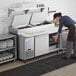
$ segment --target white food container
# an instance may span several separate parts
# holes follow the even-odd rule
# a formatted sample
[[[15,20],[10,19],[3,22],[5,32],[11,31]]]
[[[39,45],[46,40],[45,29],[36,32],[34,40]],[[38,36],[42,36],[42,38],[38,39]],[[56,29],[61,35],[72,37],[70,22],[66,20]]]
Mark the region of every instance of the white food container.
[[[10,40],[6,40],[7,47],[13,47],[13,40],[11,38]]]
[[[6,42],[7,41],[0,41],[0,49],[6,48],[6,44],[7,46]]]

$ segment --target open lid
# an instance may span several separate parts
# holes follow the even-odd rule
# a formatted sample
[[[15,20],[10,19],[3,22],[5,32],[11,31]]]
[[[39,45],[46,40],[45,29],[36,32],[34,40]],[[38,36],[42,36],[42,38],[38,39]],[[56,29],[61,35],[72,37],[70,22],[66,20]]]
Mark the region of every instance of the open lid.
[[[30,24],[29,20],[30,22],[30,18],[33,19],[31,18],[34,13],[41,13],[44,9],[44,7],[37,7],[35,8],[26,8],[28,9],[21,8],[23,9],[20,8],[16,9],[18,8],[14,9],[9,9],[10,11],[9,16],[12,18],[11,25],[12,26],[17,28],[20,27],[28,26]]]
[[[18,15],[14,16],[13,23],[12,21],[12,26],[16,28],[27,26],[29,22],[30,16],[30,14],[26,14],[28,15]]]

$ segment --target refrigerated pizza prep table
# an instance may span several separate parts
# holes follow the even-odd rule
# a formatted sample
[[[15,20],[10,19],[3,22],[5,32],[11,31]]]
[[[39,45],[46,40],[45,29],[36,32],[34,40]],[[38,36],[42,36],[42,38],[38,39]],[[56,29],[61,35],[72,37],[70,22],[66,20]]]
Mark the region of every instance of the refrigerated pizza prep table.
[[[58,30],[58,26],[57,28],[54,24],[48,23],[50,24],[42,24],[38,26],[35,24],[36,25],[32,24],[31,23],[32,16],[35,11],[35,13],[42,12],[44,8],[45,7],[40,8],[42,7],[39,8],[34,8],[32,12],[31,10],[33,9],[30,9],[26,10],[28,9],[24,10],[25,9],[21,10],[16,10],[18,9],[14,10],[13,8],[13,14],[15,15],[11,15],[11,13],[9,14],[13,17],[12,19],[11,26],[9,28],[9,32],[14,34],[18,35],[18,55],[19,59],[24,60],[30,59],[35,57],[50,53],[52,52],[60,49],[60,47],[57,47],[58,42],[53,42],[52,40],[53,36],[55,36]],[[19,25],[15,25],[15,19],[16,21],[15,16],[23,15],[21,16],[23,17],[22,20],[25,16],[22,14],[29,14],[27,13],[31,13],[30,17],[28,23],[29,21],[29,24]],[[63,30],[67,29],[65,27],[64,26]],[[12,12],[12,11],[10,8],[9,10]]]

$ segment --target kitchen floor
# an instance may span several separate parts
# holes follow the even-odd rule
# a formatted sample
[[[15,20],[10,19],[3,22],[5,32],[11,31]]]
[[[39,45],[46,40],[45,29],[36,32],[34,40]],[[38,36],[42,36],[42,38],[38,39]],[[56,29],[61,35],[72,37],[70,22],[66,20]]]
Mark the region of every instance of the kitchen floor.
[[[46,73],[40,76],[76,76],[76,63],[73,64],[69,65],[61,68],[48,73]],[[54,54],[48,55],[35,59],[30,60],[25,63],[23,61],[17,60],[14,62],[13,61],[11,62],[5,63],[0,65],[0,72],[8,70],[14,68],[24,65],[37,61],[41,59],[48,58],[46,57],[52,56],[57,54],[55,52]]]

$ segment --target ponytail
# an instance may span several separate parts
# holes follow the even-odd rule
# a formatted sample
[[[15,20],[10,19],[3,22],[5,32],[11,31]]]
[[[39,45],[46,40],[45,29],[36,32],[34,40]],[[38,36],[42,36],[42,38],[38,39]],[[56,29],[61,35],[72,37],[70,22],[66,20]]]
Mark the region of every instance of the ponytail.
[[[63,15],[62,14],[60,11],[58,14],[59,17]]]

